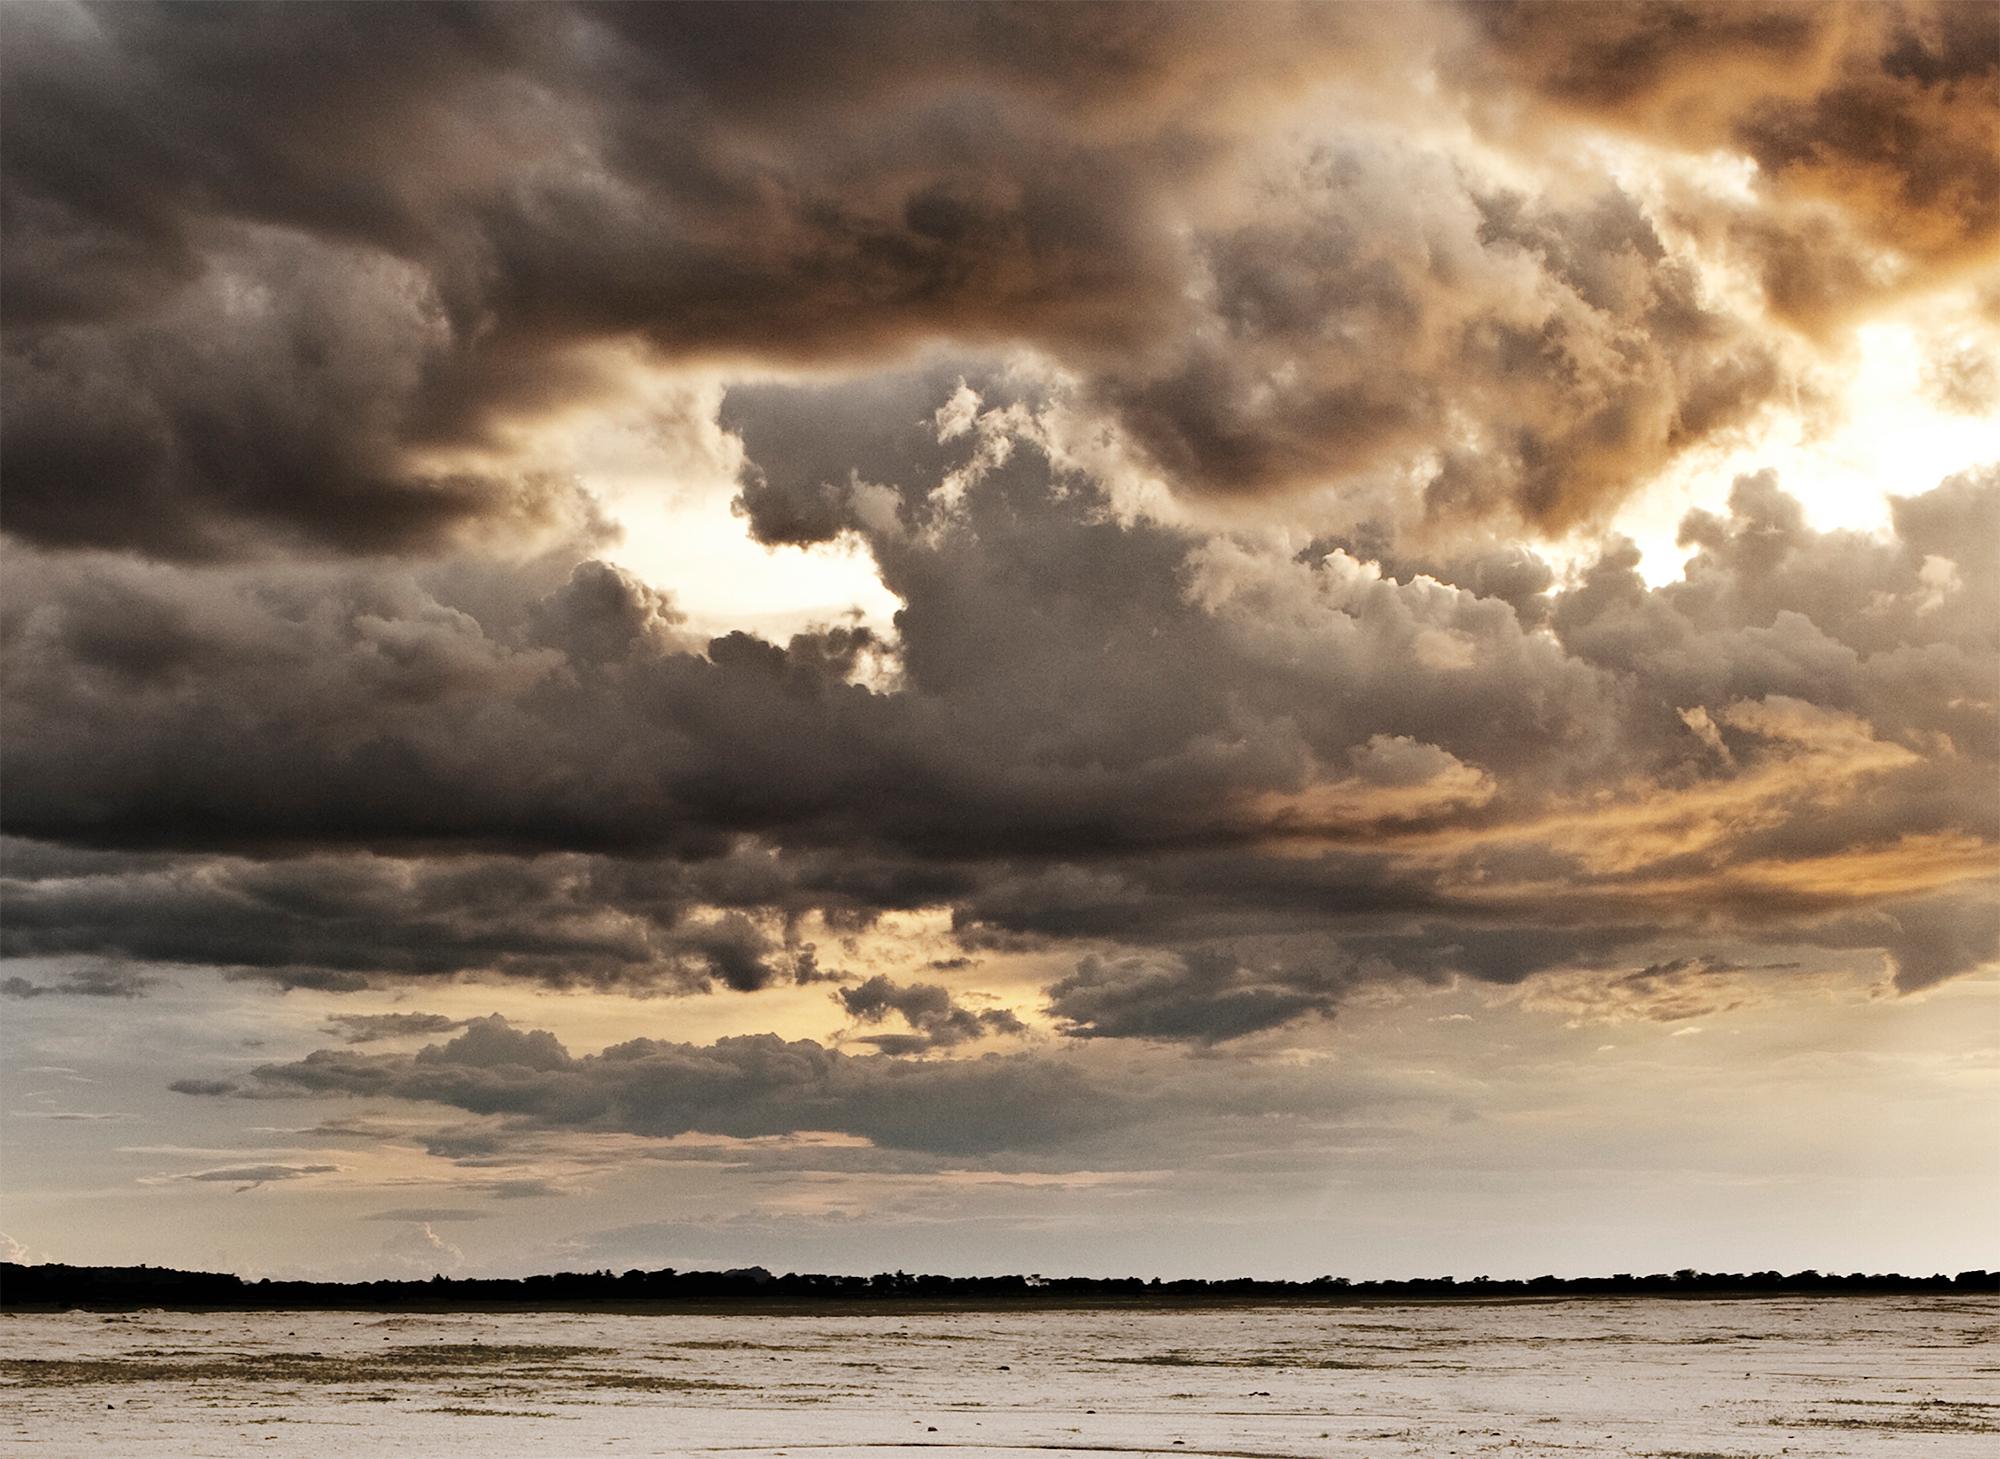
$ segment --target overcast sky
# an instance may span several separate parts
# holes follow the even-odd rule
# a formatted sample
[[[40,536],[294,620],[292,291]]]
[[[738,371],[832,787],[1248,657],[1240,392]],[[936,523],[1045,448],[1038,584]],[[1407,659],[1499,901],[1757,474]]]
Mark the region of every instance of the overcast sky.
[[[1986,4],[953,6],[43,5],[4,8],[3,860],[0,1247],[18,1257],[344,1277],[638,1265],[1302,1276],[1989,1266],[2000,1181],[2000,33]]]

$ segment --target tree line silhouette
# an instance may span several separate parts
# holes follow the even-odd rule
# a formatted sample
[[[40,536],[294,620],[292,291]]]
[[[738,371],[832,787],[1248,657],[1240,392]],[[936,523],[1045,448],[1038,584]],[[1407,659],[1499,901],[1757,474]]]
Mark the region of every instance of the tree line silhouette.
[[[1452,1277],[1354,1281],[1329,1275],[1310,1280],[1045,1277],[1039,1274],[965,1277],[898,1272],[869,1275],[772,1273],[761,1267],[713,1271],[646,1270],[570,1272],[515,1278],[453,1278],[345,1282],[246,1280],[233,1274],[151,1267],[104,1267],[0,1263],[0,1310],[131,1310],[141,1308],[260,1310],[438,1310],[526,1308],[580,1309],[687,1306],[804,1307],[824,1303],[929,1303],[1060,1307],[1097,1304],[1326,1303],[1405,1300],[1474,1301],[1553,1297],[1700,1297],[1778,1295],[2000,1294],[2000,1274],[1982,1269],[1926,1277],[1886,1274],[1798,1272],[1711,1273],[1685,1269],[1669,1274],[1458,1280]]]

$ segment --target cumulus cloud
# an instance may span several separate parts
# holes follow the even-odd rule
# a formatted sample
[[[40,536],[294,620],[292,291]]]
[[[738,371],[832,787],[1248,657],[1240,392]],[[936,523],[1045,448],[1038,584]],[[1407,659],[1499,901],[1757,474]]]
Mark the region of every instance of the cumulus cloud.
[[[788,371],[889,363],[932,349],[1034,349],[1178,491],[1220,500],[1309,486],[1412,480],[1435,518],[1520,520],[1553,531],[1594,518],[1662,466],[1800,386],[1755,315],[1701,282],[1701,248],[1761,269],[1771,310],[1812,323],[1992,255],[1992,47],[1977,5],[1636,7],[1379,6],[1272,5],[1227,17],[1209,5],[770,6],[750,28],[727,6],[449,8],[392,23],[366,6],[236,7],[197,19],[155,6],[11,9],[6,26],[7,531],[39,543],[180,558],[427,551],[591,530],[591,504],[531,444],[538,426],[631,390],[634,361]],[[1643,137],[1699,159],[1726,148],[1756,164],[1757,203],[1638,194],[1611,169],[1554,168],[1532,120]],[[811,534],[825,522],[796,497],[764,530]]]
[[[813,1041],[754,1034],[695,1044],[638,1038],[589,1054],[575,1055],[545,1031],[520,1028],[497,1016],[476,1021],[455,1039],[412,1054],[366,1054],[339,1047],[257,1069],[245,1098],[284,1093],[419,1103],[461,1111],[474,1118],[433,1138],[429,1152],[477,1171],[544,1158],[591,1159],[585,1137],[607,1142],[599,1159],[613,1165],[640,1157],[754,1162],[759,1168],[900,1170],[1142,1168],[1149,1159],[1238,1148],[1244,1125],[1337,1123],[1389,1108],[1432,1109],[1445,1097],[1433,1081],[1354,1075],[1281,1063],[1237,1068],[1171,1051],[1095,1045],[942,1058],[843,1053]],[[545,1176],[507,1176],[472,1183],[496,1197],[558,1194]],[[676,1139],[690,1134],[714,1138],[714,1144]]]
[[[33,1265],[47,1259],[43,1255],[26,1246],[7,1233],[0,1231],[0,1260],[23,1265]]]
[[[859,1040],[889,1054],[904,1054],[949,1047],[987,1036],[1025,1033],[1026,1025],[1010,1010],[998,1008],[977,1009],[964,1006],[943,985],[924,983],[900,984],[883,975],[875,975],[856,985],[839,989],[833,996],[852,1018],[865,1025],[880,1024],[894,1012],[906,1023],[910,1032],[866,1035]]]
[[[429,1220],[409,1223],[382,1246],[382,1254],[399,1268],[414,1273],[456,1271],[464,1265],[465,1255],[461,1248],[437,1233]]]
[[[903,602],[887,675],[863,674],[876,641],[856,627],[690,642],[644,586],[612,571],[531,563],[513,574],[367,569],[282,581],[260,573],[21,559],[35,590],[5,618],[11,826],[8,952],[191,963],[330,989],[473,972],[685,992],[827,978],[801,928],[809,916],[854,929],[887,912],[945,907],[966,947],[1094,941],[1111,947],[1050,994],[1075,1033],[1215,1038],[1333,1007],[1356,979],[1463,974],[1505,982],[1721,918],[1736,935],[1882,949],[1911,988],[1980,964],[1996,808],[1988,791],[2000,745],[1983,685],[1992,657],[2000,478],[1976,471],[1895,503],[1893,536],[1815,531],[1769,473],[1739,480],[1728,513],[1688,516],[1684,575],[1649,588],[1631,547],[1615,542],[1559,589],[1513,571],[1454,583],[1320,539],[1310,550],[1118,512],[1101,482],[1053,456],[1032,408],[980,400],[957,436],[913,411],[910,464],[870,467],[835,505]],[[810,482],[777,426],[853,404],[842,388],[764,393],[740,420],[766,482]]]
[[[438,1014],[418,1012],[392,1012],[381,1014],[335,1014],[329,1016],[324,1031],[338,1035],[349,1045],[389,1039],[451,1032],[464,1026],[465,1020]]]
[[[1657,144],[1736,149],[1756,163],[1774,243],[1789,237],[1788,218],[1772,204],[1826,204],[1866,242],[1895,251],[1909,267],[1959,267],[1989,258],[2000,234],[2000,170],[1989,141],[2000,106],[1993,83],[2000,66],[1981,7],[1949,1],[1872,6],[1674,3],[1660,5],[1576,7],[1526,0],[1522,3],[1465,6],[1474,26],[1457,62],[1463,83],[1497,98],[1524,93],[1556,112],[1630,130]],[[1781,307],[1788,302],[1787,253],[1768,254],[1763,281]]]
[[[940,1051],[1018,1029],[939,958],[935,982],[845,981],[807,934],[856,935],[889,913],[941,913],[959,948],[1056,951],[1044,1006],[1072,1039],[1221,1042],[1334,1011],[1359,985],[1672,963],[1661,944],[1817,946],[1872,962],[1915,991],[1991,960],[2000,487],[1992,469],[1900,485],[1888,532],[1819,531],[1769,472],[1682,524],[1686,572],[1653,586],[1632,543],[1539,540],[1590,528],[1661,473],[1810,391],[1822,344],[1884,299],[1952,281],[1991,251],[1990,59],[1961,7],[1516,6],[814,7],[771,9],[756,28],[706,6],[434,10],[393,24],[369,7],[6,10],[7,601],[0,613],[0,727],[8,747],[7,954],[104,961],[109,970],[0,983],[7,996],[126,996],[181,965],[333,992],[474,975],[683,995],[826,982],[880,1054]],[[901,604],[890,630],[839,621],[786,636],[696,634],[672,593],[600,558],[609,530],[549,436],[680,365],[710,372],[697,433],[740,478],[735,510],[764,545],[844,544]],[[455,1031],[439,1014],[336,1015],[348,1044]],[[1954,400],[1980,379],[1971,355],[1933,370]],[[455,1064],[503,1037],[465,1026]]]
[[[1051,986],[1049,1008],[1075,1037],[1141,1037],[1218,1042],[1285,1023],[1309,1011],[1330,1011],[1343,987],[1339,977],[1280,969],[1265,973],[1246,967],[1224,951],[1202,950],[1190,954],[1132,955],[1115,958],[1085,956],[1073,973]]]
[[[1429,516],[1451,521],[1508,515],[1556,531],[1592,518],[1682,449],[1748,421],[1783,382],[1783,367],[1748,322],[1711,308],[1688,264],[1673,257],[1636,201],[1615,189],[1572,206],[1482,186],[1450,158],[1411,154],[1401,144],[1346,143],[1305,158],[1278,214],[1205,241],[1204,319],[1191,331],[1187,352],[1158,373],[1107,375],[1094,388],[1169,480],[1203,492],[1242,493],[1417,472]]]
[[[154,8],[10,13],[7,24],[9,386],[8,529],[45,543],[129,545],[172,556],[234,554],[275,540],[349,549],[434,546],[473,526],[519,528],[560,505],[559,485],[445,462],[500,444],[496,432],[605,385],[593,345],[637,338],[662,355],[804,359],[890,350],[932,331],[987,341],[1031,335],[1092,350],[1114,347],[1175,294],[1178,252],[1155,198],[1234,127],[1197,103],[1208,81],[1227,74],[1243,108],[1257,91],[1292,92],[1352,27],[1336,14],[1284,7],[1230,26],[1199,10],[892,13],[812,6],[772,12],[749,31],[732,12],[691,6],[652,16],[583,8],[441,12],[395,26],[359,6],[302,15],[258,8],[196,21]],[[957,56],[954,67],[911,69],[916,54]],[[824,86],[836,56],[848,82]]]
[[[939,1062],[841,1054],[812,1041],[753,1034],[696,1046],[636,1038],[593,1055],[573,1056],[547,1031],[519,1029],[497,1016],[473,1021],[456,1039],[411,1055],[366,1055],[325,1049],[293,1063],[260,1066],[253,1076],[264,1086],[288,1091],[426,1101],[538,1125],[666,1137],[694,1131],[748,1138],[810,1129],[855,1134],[885,1145],[942,1154],[969,1154],[1050,1144],[1125,1120],[1122,1097],[1071,1067],[1014,1055]]]

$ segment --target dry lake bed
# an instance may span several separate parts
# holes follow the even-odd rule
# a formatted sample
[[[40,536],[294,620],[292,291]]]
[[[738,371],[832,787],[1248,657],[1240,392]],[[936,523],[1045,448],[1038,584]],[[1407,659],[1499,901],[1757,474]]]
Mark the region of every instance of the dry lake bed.
[[[1496,1304],[777,1315],[31,1314],[0,1317],[0,1450],[13,1454],[122,1459],[126,1456],[649,1455],[829,1456],[855,1453],[947,1455],[1514,1456],[1987,1456],[2000,1452],[2000,1299],[1929,1297],[1730,1300],[1568,1300]]]

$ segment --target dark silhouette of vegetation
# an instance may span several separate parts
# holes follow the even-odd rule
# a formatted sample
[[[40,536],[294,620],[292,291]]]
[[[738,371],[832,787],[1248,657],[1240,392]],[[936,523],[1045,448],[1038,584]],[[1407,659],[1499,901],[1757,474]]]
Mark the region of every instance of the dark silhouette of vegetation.
[[[1457,1280],[1451,1277],[1358,1281],[1328,1276],[1301,1282],[1239,1278],[1220,1280],[1019,1276],[957,1277],[896,1272],[867,1276],[771,1273],[760,1267],[705,1272],[649,1271],[562,1273],[516,1279],[448,1278],[359,1282],[247,1281],[235,1275],[149,1267],[88,1267],[0,1263],[0,1310],[131,1310],[141,1308],[260,1310],[640,1309],[715,1306],[780,1308],[840,1303],[861,1305],[1064,1306],[1123,1304],[1333,1303],[1379,1301],[1474,1301],[1565,1298],[2000,1294],[2000,1273],[1978,1270],[1922,1278],[1898,1274],[1708,1273],[1685,1269],[1671,1274]]]

